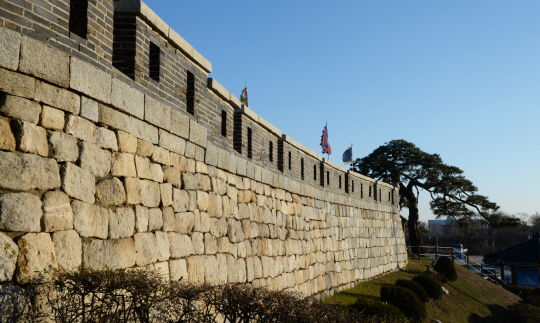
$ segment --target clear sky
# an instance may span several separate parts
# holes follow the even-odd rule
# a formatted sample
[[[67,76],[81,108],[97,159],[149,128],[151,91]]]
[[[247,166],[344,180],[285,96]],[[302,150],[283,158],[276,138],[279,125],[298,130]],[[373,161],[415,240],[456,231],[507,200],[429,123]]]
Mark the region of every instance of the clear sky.
[[[540,1],[533,1],[215,1],[145,0],[147,5],[213,64],[211,76],[238,97],[246,80],[249,91],[249,107],[291,137],[312,150],[320,153],[320,135],[326,121],[333,151],[330,160],[341,164],[341,153],[354,142],[354,157],[364,157],[385,142],[395,139],[405,139],[427,152],[440,154],[444,162],[461,168],[481,193],[500,205],[503,212],[516,213],[540,211],[540,34]],[[428,207],[429,194],[420,192],[420,218],[423,222],[434,218]],[[409,216],[405,208],[401,214]]]

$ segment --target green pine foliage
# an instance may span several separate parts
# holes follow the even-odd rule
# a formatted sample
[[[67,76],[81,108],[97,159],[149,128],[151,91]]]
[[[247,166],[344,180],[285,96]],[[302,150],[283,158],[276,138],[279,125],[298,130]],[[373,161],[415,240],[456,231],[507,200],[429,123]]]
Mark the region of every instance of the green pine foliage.
[[[450,258],[446,257],[443,257],[439,258],[434,267],[435,271],[444,274],[445,277],[450,281],[454,281],[458,278],[454,264]]]
[[[430,298],[435,299],[433,300],[438,300],[442,298],[443,293],[441,284],[437,282],[437,281],[430,277],[425,275],[421,275],[413,278],[413,282],[414,281],[420,284],[424,289]]]
[[[422,286],[418,283],[414,281],[405,279],[398,279],[395,284],[397,286],[403,287],[408,289],[414,292],[424,303],[428,303],[428,295]]]
[[[381,289],[381,300],[395,306],[402,311],[405,316],[411,320],[411,322],[422,322],[426,318],[427,314],[425,305],[422,301],[415,293],[408,289],[403,287],[395,286],[383,286]]]
[[[380,318],[392,318],[396,319],[400,321],[405,321],[406,318],[402,311],[396,307],[388,303],[384,303],[380,301],[368,298],[359,297],[357,302],[351,306],[353,308],[357,311],[365,315],[370,316],[376,316]]]

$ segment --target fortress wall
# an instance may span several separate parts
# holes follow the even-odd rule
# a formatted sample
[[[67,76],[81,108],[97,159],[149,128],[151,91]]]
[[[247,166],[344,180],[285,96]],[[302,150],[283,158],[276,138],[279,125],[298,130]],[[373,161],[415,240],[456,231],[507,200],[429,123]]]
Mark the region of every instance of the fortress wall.
[[[22,281],[43,275],[49,279],[56,269],[152,267],[175,280],[183,278],[193,282],[250,282],[258,286],[299,291],[307,295],[331,292],[407,264],[404,238],[399,213],[397,188],[352,172],[325,159],[298,143],[249,109],[209,75],[212,65],[140,1],[70,1],[77,9],[72,14],[81,17],[80,10],[87,11],[86,35],[83,27],[69,29],[69,3],[59,0],[52,4],[41,1],[25,1],[26,5],[10,0],[0,10],[0,239],[4,248],[0,250],[0,282]],[[251,129],[251,156],[248,156],[248,129]],[[304,179],[300,174],[304,160]]]

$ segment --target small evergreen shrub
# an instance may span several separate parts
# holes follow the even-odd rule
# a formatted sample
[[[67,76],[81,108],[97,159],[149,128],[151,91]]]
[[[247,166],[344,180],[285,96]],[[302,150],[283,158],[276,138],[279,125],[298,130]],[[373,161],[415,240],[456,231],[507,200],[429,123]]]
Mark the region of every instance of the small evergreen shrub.
[[[535,296],[528,296],[523,299],[523,303],[532,305],[538,307],[540,307],[540,296],[533,295]]]
[[[420,284],[424,289],[430,298],[435,299],[433,300],[438,300],[442,298],[443,293],[441,284],[432,278],[428,276],[424,275],[420,275],[413,278],[413,282],[414,281]]]
[[[351,306],[356,310],[361,313],[368,316],[376,316],[380,318],[393,318],[398,320],[405,321],[406,319],[405,315],[396,307],[388,303],[384,303],[380,301],[367,298],[359,297],[357,302]]]
[[[435,271],[436,271],[443,274],[449,281],[453,281],[457,280],[457,273],[454,264],[450,258],[446,257],[440,257],[434,266]]]
[[[397,286],[404,287],[414,292],[424,303],[428,303],[428,296],[426,292],[422,286],[418,283],[414,281],[405,279],[398,279],[395,284]]]
[[[520,286],[509,285],[505,288],[509,291],[523,298],[534,295],[534,290],[533,288]]]
[[[509,307],[514,322],[527,323],[536,323],[540,322],[540,308],[529,304],[517,304]]]
[[[445,275],[441,273],[432,270],[424,273],[425,275],[430,277],[442,284],[447,282],[447,279]]]
[[[381,300],[395,306],[403,312],[403,314],[413,322],[421,322],[425,319],[427,314],[425,305],[422,301],[415,293],[408,289],[403,287],[395,286],[383,286],[381,289]]]

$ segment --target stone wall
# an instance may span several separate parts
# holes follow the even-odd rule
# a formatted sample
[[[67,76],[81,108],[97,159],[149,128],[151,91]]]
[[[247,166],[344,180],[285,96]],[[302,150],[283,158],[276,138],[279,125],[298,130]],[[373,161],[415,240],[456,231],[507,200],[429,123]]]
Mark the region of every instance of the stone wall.
[[[49,280],[56,269],[72,270],[82,266],[89,269],[149,267],[161,272],[172,280],[184,279],[199,283],[249,282],[257,286],[298,291],[308,295],[330,292],[406,265],[407,261],[396,187],[351,172],[323,158],[290,138],[248,108],[216,81],[208,77],[212,65],[140,1],[128,0],[117,2],[104,0],[88,2],[87,36],[76,35],[84,28],[69,31],[69,1],[56,0],[53,4],[39,0],[13,1],[5,1],[0,13],[0,243],[0,283],[44,277]],[[128,46],[131,38],[138,39],[133,62],[112,61],[126,55],[113,55],[114,45]],[[150,74],[149,44],[160,45],[159,76]],[[113,26],[135,22],[136,37],[125,38],[127,27],[116,32]],[[247,128],[252,132],[252,156],[248,156]],[[61,47],[59,34],[68,37],[73,46]],[[189,92],[194,91],[193,114],[188,110]],[[185,77],[191,73],[195,79],[191,89]],[[81,1],[73,1],[80,17]],[[126,72],[131,65],[136,66],[134,73]],[[223,114],[226,133],[221,132]]]

